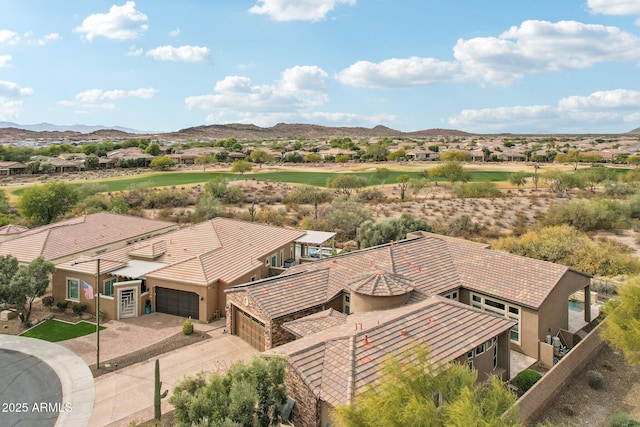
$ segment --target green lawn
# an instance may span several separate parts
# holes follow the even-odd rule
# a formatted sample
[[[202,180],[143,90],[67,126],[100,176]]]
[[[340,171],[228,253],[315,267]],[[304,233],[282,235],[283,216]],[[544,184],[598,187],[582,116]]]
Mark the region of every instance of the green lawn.
[[[35,338],[52,342],[62,341],[90,334],[96,332],[96,325],[82,321],[75,324],[71,324],[53,319],[51,320],[47,320],[28,330],[21,334],[21,336]],[[101,325],[100,330],[106,329]]]

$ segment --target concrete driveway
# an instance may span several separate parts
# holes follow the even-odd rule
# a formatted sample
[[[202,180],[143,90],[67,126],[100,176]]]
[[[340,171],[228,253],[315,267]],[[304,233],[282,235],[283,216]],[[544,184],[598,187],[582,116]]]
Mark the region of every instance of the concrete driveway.
[[[95,379],[95,403],[89,426],[101,427],[110,426],[127,426],[132,420],[145,421],[153,418],[154,414],[153,402],[155,358],[99,377]],[[173,409],[168,402],[174,386],[187,376],[192,376],[201,371],[224,373],[233,363],[249,360],[258,351],[238,337],[222,333],[221,329],[210,332],[212,338],[160,356],[160,376],[163,383],[162,391],[169,390],[168,397],[162,400],[162,412],[165,413]]]

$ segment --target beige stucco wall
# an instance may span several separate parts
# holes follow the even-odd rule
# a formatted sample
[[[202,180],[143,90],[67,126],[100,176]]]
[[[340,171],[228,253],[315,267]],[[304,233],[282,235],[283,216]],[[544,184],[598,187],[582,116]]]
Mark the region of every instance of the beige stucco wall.
[[[374,296],[351,292],[350,295],[350,313],[355,314],[364,313],[372,311],[383,310],[398,307],[407,303],[411,294],[409,294],[390,296]]]

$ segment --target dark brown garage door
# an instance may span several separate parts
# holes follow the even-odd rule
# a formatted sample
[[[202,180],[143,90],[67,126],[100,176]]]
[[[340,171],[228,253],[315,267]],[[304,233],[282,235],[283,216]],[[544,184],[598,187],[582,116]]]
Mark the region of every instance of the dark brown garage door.
[[[234,307],[234,322],[235,326],[234,330],[234,334],[240,337],[259,351],[265,351],[265,325],[261,322],[238,308]]]
[[[196,293],[165,288],[156,287],[156,311],[158,312],[185,317],[190,317],[195,320],[199,320],[199,298]]]

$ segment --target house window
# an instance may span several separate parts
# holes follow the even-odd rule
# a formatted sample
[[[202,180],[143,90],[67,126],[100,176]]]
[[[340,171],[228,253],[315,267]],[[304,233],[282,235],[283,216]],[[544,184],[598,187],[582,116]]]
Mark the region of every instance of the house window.
[[[113,286],[115,282],[116,284],[117,278],[116,279],[115,277],[104,280],[103,285],[103,294],[106,296],[112,296],[114,295]]]
[[[445,298],[458,301],[458,292],[456,291],[454,291],[444,295]]]
[[[489,298],[483,297],[485,296],[471,293],[471,305],[486,312],[510,319],[517,323],[511,328],[510,337],[511,341],[520,345],[519,322],[520,324],[520,310],[518,306],[513,306],[507,303]]]
[[[267,257],[265,260],[265,266],[269,266],[270,264],[270,259]]]
[[[343,313],[349,315],[350,313],[350,295],[346,294],[344,295],[343,308]]]
[[[280,250],[279,265],[281,267],[283,267],[284,263],[284,250],[282,249]]]
[[[256,281],[256,276],[255,275],[251,277],[250,280],[251,282]]]
[[[276,267],[277,265],[277,254],[273,254],[271,257],[271,266]]]
[[[493,367],[494,371],[497,367],[498,365],[498,344],[496,341],[495,344],[493,347]]]
[[[292,258],[293,260],[294,256],[294,247],[292,246],[290,246],[290,258]]]
[[[80,300],[79,291],[80,286],[79,283],[79,279],[67,278],[67,299],[71,300],[78,301]]]
[[[484,353],[485,351],[485,343],[484,343],[480,345],[475,349],[475,355],[477,356]]]

